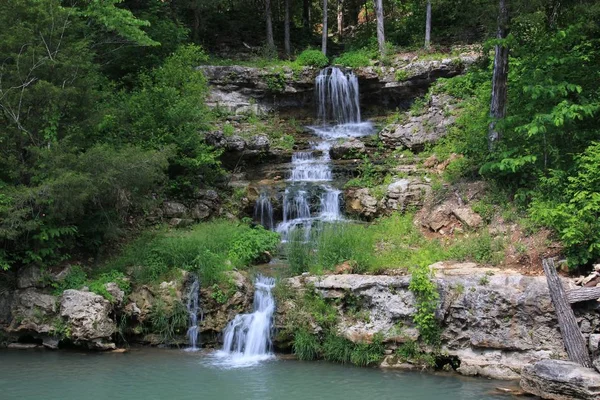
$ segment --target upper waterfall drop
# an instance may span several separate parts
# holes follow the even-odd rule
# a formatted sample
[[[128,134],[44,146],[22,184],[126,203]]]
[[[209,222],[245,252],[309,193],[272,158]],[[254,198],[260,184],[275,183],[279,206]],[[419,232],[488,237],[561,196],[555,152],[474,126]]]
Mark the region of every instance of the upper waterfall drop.
[[[358,79],[352,71],[345,73],[340,69],[336,67],[329,67],[322,70],[316,79],[316,91],[318,103],[318,119],[322,124],[326,124],[330,122],[337,124],[349,124],[361,122]]]

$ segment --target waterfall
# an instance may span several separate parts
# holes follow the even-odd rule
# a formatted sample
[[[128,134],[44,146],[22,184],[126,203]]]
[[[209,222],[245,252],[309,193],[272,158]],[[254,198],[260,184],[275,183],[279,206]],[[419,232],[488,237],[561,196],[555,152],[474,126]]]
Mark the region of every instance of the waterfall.
[[[346,74],[337,67],[330,67],[321,71],[316,80],[316,89],[318,101],[318,118],[323,124],[332,121],[340,124],[355,123],[360,122],[359,89],[358,80],[354,73],[350,72]]]
[[[194,280],[188,294],[187,306],[187,310],[189,318],[189,327],[187,333],[188,338],[190,347],[185,350],[192,351],[197,351],[198,349],[197,344],[199,331],[198,322],[198,312],[201,312],[199,304],[199,300],[200,284],[198,278],[194,276]]]
[[[229,358],[235,363],[243,365],[249,363],[266,359],[272,357],[272,343],[271,338],[272,320],[275,309],[275,302],[272,293],[272,289],[275,284],[275,279],[259,275],[255,281],[254,306],[254,311],[250,314],[239,314],[235,316],[233,320],[228,323],[224,333],[224,343],[221,355]]]
[[[318,104],[318,117],[322,125],[309,127],[319,140],[311,144],[311,150],[295,152],[292,156],[292,168],[289,175],[283,201],[283,221],[278,224],[275,230],[282,235],[283,242],[290,240],[292,232],[297,229],[304,229],[304,241],[309,241],[314,223],[320,221],[334,222],[343,220],[340,201],[341,191],[331,186],[334,179],[329,151],[336,141],[370,135],[374,131],[371,122],[361,122],[358,79],[352,72],[345,73],[338,68],[330,67],[321,71],[316,79],[316,96]],[[316,205],[311,211],[311,202]],[[333,121],[336,125],[326,125]]]
[[[256,202],[254,210],[254,217],[255,221],[260,222],[260,224],[266,228],[271,230],[274,228],[273,207],[270,198],[267,193],[262,192]]]

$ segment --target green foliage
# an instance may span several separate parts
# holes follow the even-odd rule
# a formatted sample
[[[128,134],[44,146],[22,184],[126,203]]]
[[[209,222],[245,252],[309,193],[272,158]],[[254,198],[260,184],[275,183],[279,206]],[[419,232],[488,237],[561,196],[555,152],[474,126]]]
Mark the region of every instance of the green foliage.
[[[159,335],[161,343],[168,343],[173,342],[176,337],[186,334],[188,319],[188,315],[186,307],[180,302],[176,301],[172,304],[168,304],[158,298],[154,303],[150,312],[148,331]]]
[[[333,60],[333,64],[353,68],[365,67],[371,65],[371,56],[367,51],[363,50],[358,50],[354,51],[348,51],[343,53],[337,57]]]
[[[426,343],[434,345],[438,344],[440,339],[440,326],[435,314],[436,312],[439,296],[436,285],[431,279],[431,273],[428,266],[417,266],[411,269],[411,279],[409,288],[414,295],[416,300],[416,312],[413,316],[413,321],[419,330],[422,340]]]
[[[405,362],[409,362],[413,364],[422,365],[429,368],[434,368],[436,365],[436,360],[434,355],[421,350],[418,343],[414,341],[409,340],[396,349],[395,353],[397,357],[401,360]]]
[[[295,332],[293,346],[293,350],[295,355],[301,360],[308,361],[317,359],[320,352],[320,344],[317,336],[311,333],[305,329],[300,329]]]
[[[270,92],[275,93],[283,93],[285,88],[286,80],[283,72],[278,72],[269,75],[265,78],[267,86]]]
[[[196,273],[201,279],[204,284],[210,285],[223,282],[226,278],[223,273],[234,268],[242,268],[254,262],[259,261],[262,254],[266,251],[273,251],[279,243],[278,234],[268,231],[261,227],[251,227],[247,225],[226,221],[215,221],[196,225],[187,231],[161,231],[153,233],[147,233],[131,244],[124,250],[122,255],[108,264],[111,268],[123,271],[132,266],[137,281],[148,283],[159,281],[176,268],[182,268]]]
[[[87,274],[80,265],[73,265],[70,269],[68,274],[61,281],[52,283],[55,295],[61,295],[63,291],[70,289],[80,289],[86,285],[91,292],[98,294],[113,302],[114,300],[113,296],[106,290],[106,283],[116,283],[119,288],[127,295],[130,290],[130,281],[123,273],[114,270],[101,274],[95,278],[89,278]]]
[[[557,231],[567,250],[569,266],[573,268],[593,261],[600,257],[600,184],[600,142],[593,142],[581,155],[576,158],[575,170],[571,176],[565,176],[558,171],[548,177],[541,180],[542,184],[540,192],[535,198],[530,207],[531,214],[534,221],[553,227]],[[556,195],[557,188],[564,188],[564,192],[560,195]]]
[[[323,68],[329,64],[329,59],[319,50],[310,48],[305,50],[297,56],[295,63],[301,66],[307,66],[319,68]]]

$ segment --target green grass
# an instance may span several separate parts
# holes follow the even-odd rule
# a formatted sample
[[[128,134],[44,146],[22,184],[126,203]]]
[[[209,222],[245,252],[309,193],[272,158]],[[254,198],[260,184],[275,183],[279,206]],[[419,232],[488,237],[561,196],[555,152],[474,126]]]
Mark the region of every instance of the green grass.
[[[397,214],[380,219],[371,225],[349,224],[327,224],[312,231],[311,246],[304,243],[304,232],[296,232],[286,247],[287,256],[292,272],[297,274],[308,271],[314,274],[321,274],[331,271],[338,265],[346,261],[352,263],[356,273],[377,273],[386,269],[411,268],[416,266],[425,267],[439,261],[449,260],[462,261],[474,261],[479,263],[496,265],[501,262],[504,256],[505,241],[501,238],[492,237],[486,230],[480,233],[471,233],[444,243],[426,238],[413,222],[414,214],[409,212],[403,215]]]
[[[242,223],[221,220],[196,225],[189,230],[147,232],[128,246],[119,257],[107,264],[104,268],[121,271],[132,270],[135,281],[142,283],[153,283],[165,278],[179,268],[197,273],[205,284],[219,283],[223,281],[225,271],[235,268],[242,268],[258,260],[265,251],[272,251],[276,249],[280,239],[278,234],[259,227],[252,227]]]

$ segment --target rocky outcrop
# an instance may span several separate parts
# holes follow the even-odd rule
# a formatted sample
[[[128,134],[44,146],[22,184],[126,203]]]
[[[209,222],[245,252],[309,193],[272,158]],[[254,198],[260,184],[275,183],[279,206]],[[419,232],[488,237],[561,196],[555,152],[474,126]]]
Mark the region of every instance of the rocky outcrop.
[[[116,347],[112,340],[112,336],[116,329],[116,324],[110,317],[112,310],[112,305],[108,300],[101,296],[94,293],[75,290],[67,290],[63,293],[60,305],[60,314],[66,321],[69,327],[69,331],[68,338],[77,343],[81,343],[93,349],[106,350],[115,349]]]
[[[557,360],[543,360],[532,365],[528,365],[523,368],[520,382],[521,388],[526,392],[541,397],[542,399],[563,400],[572,400],[576,399],[587,400],[596,400],[600,398],[600,374],[593,370],[582,366],[573,362]]]
[[[445,95],[432,95],[429,104],[422,114],[414,116],[408,116],[407,120],[400,123],[388,125],[379,133],[379,137],[388,147],[409,149],[414,152],[422,151],[426,145],[433,144],[446,135],[448,131],[448,127],[454,123],[455,118],[451,113],[454,108],[452,97]]]
[[[356,189],[352,188],[345,191],[345,196],[346,212],[352,215],[365,220],[371,220],[376,217],[390,214],[396,211],[404,211],[411,207],[419,207],[423,205],[426,197],[431,192],[431,187],[428,183],[416,178],[410,178],[406,179],[400,179],[386,186],[380,187],[376,189],[364,188]],[[378,198],[375,194],[377,192],[383,192],[383,196]]]
[[[350,139],[350,140],[332,145],[329,151],[330,157],[335,160],[350,158],[356,158],[365,153],[366,147],[364,143],[357,139]]]
[[[459,360],[458,372],[465,375],[476,375],[499,379],[518,379],[523,368],[527,365],[544,359],[566,357],[554,310],[550,300],[545,277],[525,276],[513,271],[479,267],[472,263],[455,264],[439,263],[431,266],[440,297],[436,315],[442,327],[441,338],[444,350],[448,356]],[[383,333],[389,351],[393,351],[401,342],[417,339],[420,335],[412,320],[415,310],[414,296],[409,289],[410,276],[374,276],[344,274],[346,275],[306,276],[289,279],[291,287],[299,289],[309,286],[313,288],[325,298],[334,299],[339,311],[338,333],[354,341],[368,340],[377,333]],[[578,310],[582,332],[586,330],[585,325],[600,326],[597,312],[592,310]],[[359,304],[362,318],[356,318],[356,312],[350,312],[346,304]],[[387,366],[394,366],[394,357],[386,359]],[[564,280],[565,287],[572,287],[572,282]]]
[[[299,72],[295,72],[290,68],[286,67],[280,68],[257,68],[238,66],[200,66],[199,70],[203,71],[211,88],[207,101],[208,107],[219,107],[235,114],[262,114],[273,110],[277,110],[308,106],[312,100],[312,92],[314,84],[314,79],[319,70],[306,68]]]
[[[188,226],[196,222],[208,219],[212,216],[216,216],[220,214],[221,210],[221,203],[219,195],[216,191],[209,189],[199,189],[194,194],[194,200],[188,205],[174,201],[164,201],[162,209],[162,216],[172,227],[183,227]]]
[[[234,114],[261,114],[275,110],[284,111],[293,109],[295,113],[305,111],[307,115],[312,115],[312,104],[314,104],[314,81],[320,70],[306,66],[301,71],[295,71],[288,67],[272,68],[257,68],[238,66],[199,66],[199,70],[203,71],[211,88],[207,101],[208,106],[222,108]],[[477,57],[467,55],[439,60],[398,60],[399,65],[391,67],[384,66],[356,68],[354,72],[358,77],[361,90],[361,102],[364,108],[385,106],[393,110],[399,106],[408,106],[412,99],[424,95],[431,84],[441,77],[447,78],[460,74],[470,65],[476,61]]]
[[[11,323],[7,329],[7,332],[14,335],[52,335],[55,329],[54,323],[57,312],[58,297],[38,291],[36,288],[28,288],[23,290],[19,290],[14,293],[14,300],[12,305],[11,314],[12,319]]]

